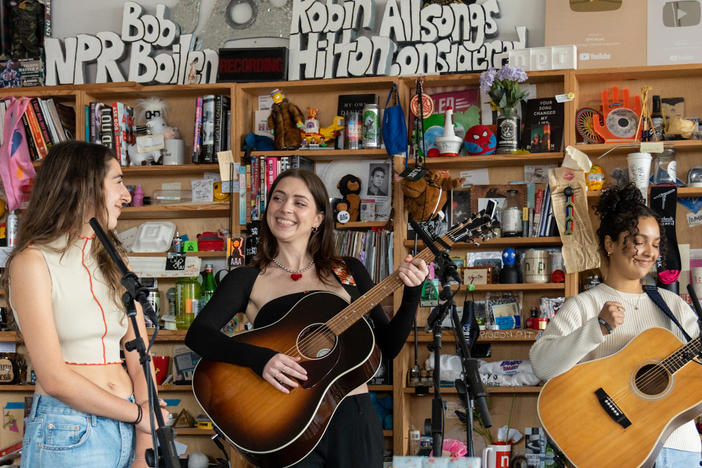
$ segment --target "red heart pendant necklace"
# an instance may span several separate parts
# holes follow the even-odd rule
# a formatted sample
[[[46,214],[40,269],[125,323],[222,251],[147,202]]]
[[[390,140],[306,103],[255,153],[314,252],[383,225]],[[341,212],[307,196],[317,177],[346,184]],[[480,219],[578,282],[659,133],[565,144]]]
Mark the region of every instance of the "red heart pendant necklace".
[[[314,264],[314,259],[308,265],[301,269],[297,270],[293,270],[279,263],[276,259],[272,259],[272,261],[276,266],[285,271],[289,273],[292,280],[297,281],[302,277],[302,273],[310,269]]]

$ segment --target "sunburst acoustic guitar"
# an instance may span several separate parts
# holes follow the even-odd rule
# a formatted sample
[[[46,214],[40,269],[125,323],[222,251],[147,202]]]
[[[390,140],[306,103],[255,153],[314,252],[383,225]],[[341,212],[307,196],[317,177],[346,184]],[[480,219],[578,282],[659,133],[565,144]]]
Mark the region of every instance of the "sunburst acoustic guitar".
[[[337,406],[350,391],[367,382],[375,374],[380,362],[380,353],[375,343],[373,332],[363,316],[403,284],[396,271],[351,304],[330,292],[314,292],[304,297],[278,321],[268,326],[239,334],[235,339],[301,358],[300,364],[307,370],[308,379],[286,394],[278,391],[249,368],[228,363],[203,359],[196,366],[193,378],[193,391],[198,402],[217,428],[250,462],[262,467],[281,467],[296,463],[312,451],[322,437]],[[441,239],[448,247],[459,241],[472,241],[489,233],[493,221],[487,215],[479,214],[450,229]],[[427,247],[416,256],[429,262],[434,256]]]
[[[543,427],[558,447],[573,464],[580,468],[627,467],[651,466],[668,436],[678,427],[702,413],[702,365],[698,356],[702,349],[699,337],[682,346],[679,340],[670,331],[660,328],[653,328],[643,332],[616,353],[607,357],[579,364],[567,372],[548,381],[541,390],[538,402],[538,413]]]

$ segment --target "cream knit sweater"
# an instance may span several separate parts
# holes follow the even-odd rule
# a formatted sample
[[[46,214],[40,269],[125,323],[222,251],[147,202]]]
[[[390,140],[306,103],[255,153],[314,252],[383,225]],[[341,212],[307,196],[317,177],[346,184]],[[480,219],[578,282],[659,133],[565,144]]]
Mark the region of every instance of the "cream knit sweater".
[[[684,343],[685,339],[678,328],[645,293],[635,294],[621,292],[601,283],[593,288],[568,299],[548,325],[541,338],[537,340],[530,350],[530,358],[535,374],[540,378],[546,380],[564,373],[578,363],[608,356],[618,351],[642,331],[654,327],[664,328],[671,331]],[[674,293],[659,288],[659,291],[671,310],[690,336],[695,337],[699,334],[696,315],[690,306]],[[701,452],[702,448],[699,435],[692,420],[673,432],[664,444],[664,447],[687,451]],[[624,323],[616,328],[611,335],[603,335],[597,319],[603,304],[608,301],[617,301],[623,305],[626,312]]]

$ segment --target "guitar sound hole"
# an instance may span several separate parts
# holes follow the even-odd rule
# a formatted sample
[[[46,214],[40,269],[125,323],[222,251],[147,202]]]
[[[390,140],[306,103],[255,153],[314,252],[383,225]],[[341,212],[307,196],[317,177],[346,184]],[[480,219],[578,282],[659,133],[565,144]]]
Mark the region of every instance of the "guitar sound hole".
[[[668,386],[670,378],[669,374],[661,365],[649,364],[640,368],[636,374],[635,380],[637,389],[645,395],[657,395],[663,393]]]
[[[303,358],[310,359],[315,359],[322,358],[331,352],[336,344],[336,336],[329,328],[322,324],[311,324],[303,329],[298,338],[298,349]]]

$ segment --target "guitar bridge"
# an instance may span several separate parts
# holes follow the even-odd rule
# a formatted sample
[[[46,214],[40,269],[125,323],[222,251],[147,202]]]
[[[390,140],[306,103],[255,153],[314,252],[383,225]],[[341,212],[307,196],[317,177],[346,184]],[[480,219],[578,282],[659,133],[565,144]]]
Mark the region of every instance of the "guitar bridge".
[[[602,388],[598,388],[595,393],[600,404],[608,415],[617,423],[626,428],[631,425],[631,423],[623,412],[607,393]]]

